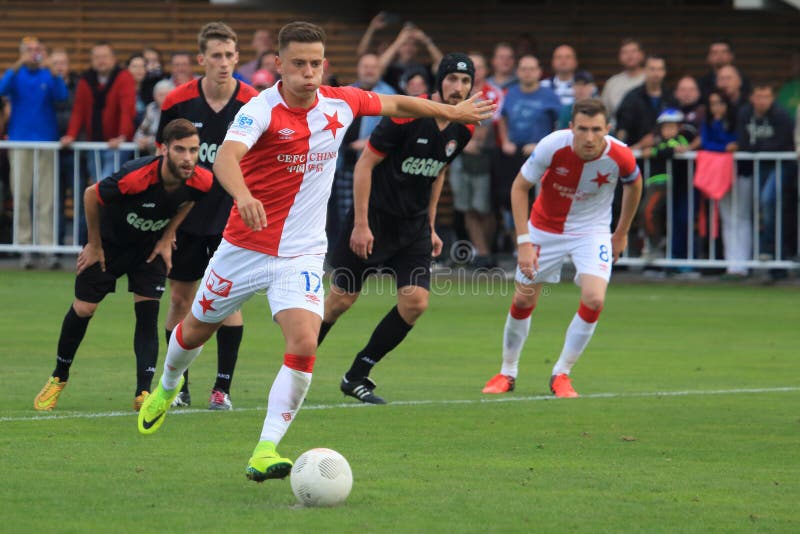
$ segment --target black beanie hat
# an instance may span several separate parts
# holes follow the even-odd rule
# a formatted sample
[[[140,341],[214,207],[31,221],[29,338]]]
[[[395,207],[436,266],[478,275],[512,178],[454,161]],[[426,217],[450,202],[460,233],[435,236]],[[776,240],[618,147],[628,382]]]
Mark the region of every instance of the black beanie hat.
[[[472,83],[474,84],[474,77],[475,69],[472,61],[467,54],[461,53],[449,53],[443,57],[439,64],[438,68],[436,84],[436,89],[443,98],[442,89],[442,83],[445,77],[449,74],[455,72],[465,73],[469,75]]]

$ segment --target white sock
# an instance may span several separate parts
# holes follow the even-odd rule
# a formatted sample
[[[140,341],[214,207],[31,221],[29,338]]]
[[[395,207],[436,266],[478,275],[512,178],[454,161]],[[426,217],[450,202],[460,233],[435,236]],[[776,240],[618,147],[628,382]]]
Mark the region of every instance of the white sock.
[[[503,363],[501,369],[501,374],[516,378],[518,373],[518,365],[521,351],[528,336],[531,322],[530,315],[523,319],[515,319],[509,312],[504,330],[503,341]]]
[[[313,366],[313,356],[311,367],[306,367],[307,371],[300,370],[289,367],[286,364],[282,365],[272,385],[269,395],[267,412],[262,429],[260,441],[271,441],[277,445],[286,433],[292,421],[301,407],[311,383],[312,375],[310,371]]]
[[[576,313],[566,332],[564,345],[561,354],[552,371],[552,375],[568,374],[583,352],[588,344],[596,328],[597,322],[587,322]]]
[[[163,369],[163,374],[161,378],[162,387],[166,390],[173,390],[178,386],[180,379],[184,372],[201,352],[203,345],[191,349],[187,349],[177,340],[181,334],[182,324],[180,323],[171,334],[170,339]]]

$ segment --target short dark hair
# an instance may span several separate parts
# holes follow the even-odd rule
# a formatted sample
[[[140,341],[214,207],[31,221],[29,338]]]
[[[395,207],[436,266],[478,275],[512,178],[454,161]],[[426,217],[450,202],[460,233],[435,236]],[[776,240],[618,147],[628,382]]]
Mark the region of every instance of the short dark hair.
[[[280,51],[284,50],[291,42],[308,43],[315,43],[320,42],[325,46],[327,37],[325,32],[321,27],[311,23],[301,21],[297,21],[285,25],[281,29],[278,36],[279,48]]]
[[[636,40],[638,39],[627,37],[629,38],[625,38],[621,41],[620,48],[631,44],[636,45],[639,50],[644,52],[644,48],[641,42],[642,41]]]
[[[734,50],[733,46],[731,42],[728,38],[724,37],[718,37],[720,38],[712,39],[709,43],[709,48],[716,44],[720,44],[724,45],[728,48],[729,52],[733,54]]]
[[[590,99],[580,100],[573,104],[572,115],[573,122],[577,114],[583,114],[592,117],[602,113],[607,123],[609,118],[608,110],[601,100],[597,98],[588,98]]]
[[[210,22],[203,26],[198,34],[198,48],[200,53],[204,54],[207,48],[207,44],[209,40],[232,41],[238,47],[238,37],[234,30],[225,23],[216,21],[217,22]]]
[[[178,118],[171,121],[166,125],[162,133],[162,141],[166,146],[175,140],[180,140],[195,135],[199,136],[199,132],[192,122],[182,118]]]
[[[647,55],[646,56],[644,61],[645,65],[648,61],[655,60],[664,62],[666,66],[666,58],[663,54],[657,53],[651,53]]]
[[[114,49],[112,43],[106,40],[98,40],[92,45],[91,50],[93,50],[96,48],[104,46],[108,47],[112,52],[113,53],[114,53]]]
[[[127,60],[125,65],[129,67],[131,63],[134,59],[140,59],[145,60],[144,56],[140,53],[133,53]]]
[[[771,91],[774,96],[775,92],[776,84],[768,80],[760,79],[756,79],[752,84],[752,93],[756,90],[760,90],[767,89]]]

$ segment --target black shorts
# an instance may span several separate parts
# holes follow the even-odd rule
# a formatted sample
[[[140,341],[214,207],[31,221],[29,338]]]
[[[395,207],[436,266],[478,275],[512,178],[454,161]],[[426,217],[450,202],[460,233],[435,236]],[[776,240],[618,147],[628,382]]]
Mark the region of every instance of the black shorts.
[[[128,278],[128,291],[144,297],[159,299],[164,292],[166,281],[166,266],[161,256],[157,256],[151,263],[145,261],[152,251],[154,244],[143,247],[119,248],[104,244],[104,251],[106,266],[106,272],[102,271],[99,262],[87,268],[75,278],[75,297],[80,300],[92,303],[100,303],[107,294],[115,292],[116,280],[126,274]]]
[[[432,252],[431,231],[427,215],[410,219],[398,218],[371,208],[369,216],[369,224],[374,237],[373,252],[366,261],[360,258],[350,249],[350,239],[353,229],[354,215],[352,209],[348,214],[338,240],[328,259],[334,270],[332,274],[333,285],[349,293],[356,293],[361,291],[365,278],[373,273],[388,271],[395,276],[397,289],[407,286],[415,286],[429,289]]]
[[[201,279],[211,258],[221,242],[222,235],[211,235],[205,236],[187,233],[179,230],[176,236],[177,249],[173,250],[172,259],[172,268],[168,276],[170,280],[193,282]]]

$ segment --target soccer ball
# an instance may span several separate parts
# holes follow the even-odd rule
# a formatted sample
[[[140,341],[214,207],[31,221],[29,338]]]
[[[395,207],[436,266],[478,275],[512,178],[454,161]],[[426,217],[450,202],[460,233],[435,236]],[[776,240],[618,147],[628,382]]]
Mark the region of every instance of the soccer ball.
[[[353,479],[351,469],[346,459],[336,451],[325,448],[314,448],[302,454],[296,461],[291,471],[291,485],[294,493],[299,502],[305,506],[313,507],[318,506],[336,506],[344,502],[351,491]]]

